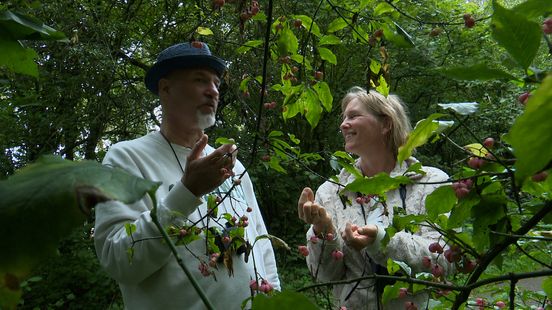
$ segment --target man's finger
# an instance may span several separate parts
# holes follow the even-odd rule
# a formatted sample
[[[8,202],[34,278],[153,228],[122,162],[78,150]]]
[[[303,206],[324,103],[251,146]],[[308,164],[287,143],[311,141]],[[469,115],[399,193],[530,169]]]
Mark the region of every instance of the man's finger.
[[[189,153],[188,159],[189,161],[198,159],[203,151],[206,145],[207,145],[208,137],[205,133],[196,143],[193,147],[190,154]]]

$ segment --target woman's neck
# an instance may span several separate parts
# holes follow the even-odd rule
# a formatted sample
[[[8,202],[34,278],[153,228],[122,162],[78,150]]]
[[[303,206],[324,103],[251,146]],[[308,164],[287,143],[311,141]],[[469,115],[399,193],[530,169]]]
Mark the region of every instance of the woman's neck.
[[[396,162],[395,157],[392,152],[380,152],[376,154],[372,154],[370,157],[364,156],[360,156],[360,168],[363,174],[370,177],[382,172],[390,173],[395,168]]]

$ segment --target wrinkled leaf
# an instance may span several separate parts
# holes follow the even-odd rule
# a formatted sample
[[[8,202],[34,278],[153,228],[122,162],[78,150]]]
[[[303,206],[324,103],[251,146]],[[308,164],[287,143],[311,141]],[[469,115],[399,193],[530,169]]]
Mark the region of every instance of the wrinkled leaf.
[[[478,108],[478,103],[476,102],[466,102],[464,103],[439,103],[438,105],[444,109],[446,110],[449,109],[461,115],[467,115],[472,114],[476,112]]]

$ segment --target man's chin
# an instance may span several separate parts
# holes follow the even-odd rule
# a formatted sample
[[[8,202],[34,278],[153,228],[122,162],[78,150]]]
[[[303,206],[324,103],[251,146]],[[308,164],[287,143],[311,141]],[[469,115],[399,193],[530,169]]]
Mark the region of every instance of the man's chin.
[[[203,130],[213,126],[215,123],[215,114],[213,113],[202,113],[198,111],[197,115],[197,119],[198,127]]]

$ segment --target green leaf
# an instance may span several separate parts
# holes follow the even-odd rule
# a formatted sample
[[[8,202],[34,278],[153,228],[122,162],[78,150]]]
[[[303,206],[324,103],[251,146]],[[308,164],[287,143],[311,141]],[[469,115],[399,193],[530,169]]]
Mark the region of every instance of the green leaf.
[[[438,68],[434,70],[446,76],[454,79],[463,80],[478,80],[482,81],[491,80],[520,80],[509,73],[499,69],[489,67],[487,63],[480,63],[475,65],[467,66],[456,67],[446,68]]]
[[[253,48],[257,47],[263,44],[263,41],[261,40],[251,40],[249,41],[248,41],[243,44],[237,49],[236,50],[237,53],[242,54],[247,52]]]
[[[549,0],[528,0],[519,4],[511,9],[518,14],[526,16],[528,18],[535,18],[543,16],[549,16],[552,12],[552,6]]]
[[[0,28],[2,31],[0,34],[0,40],[5,39],[10,40],[58,40],[67,41],[66,37],[63,33],[52,28],[44,24],[39,20],[31,16],[7,10],[0,13]]]
[[[235,140],[232,138],[220,137],[215,140],[215,144],[218,145],[231,144],[235,144]]]
[[[516,13],[515,11],[506,9],[493,0],[494,12],[491,24],[492,33],[493,37],[501,46],[505,48],[508,52],[518,63],[523,69],[527,69],[531,64],[534,58],[537,53],[542,35],[542,31],[540,25],[533,21],[528,20],[525,16]]]
[[[341,39],[333,35],[325,35],[321,37],[318,44],[321,46],[324,45],[334,45],[341,44]]]
[[[407,141],[404,145],[399,148],[398,159],[400,163],[410,157],[412,153],[415,148],[422,145],[426,143],[427,141],[434,133],[439,127],[439,124],[436,122],[434,120],[444,115],[437,113],[431,115],[427,118],[418,122],[413,131],[411,132]]]
[[[548,299],[552,299],[552,277],[547,277],[549,278],[544,279],[542,283],[542,286],[543,290],[546,294]]]
[[[10,253],[10,255],[0,255],[0,273],[9,272],[18,275],[24,275],[43,259],[56,253],[58,242],[77,226],[82,224],[86,218],[85,213],[98,202],[116,199],[129,204],[141,198],[147,193],[154,193],[159,184],[132,176],[121,169],[106,167],[94,161],[73,162],[56,156],[44,156],[36,162],[25,167],[6,180],[0,181],[0,225],[0,247],[3,253]]]
[[[490,227],[488,226],[496,224],[499,220],[505,216],[503,206],[499,201],[498,203],[493,199],[488,200],[481,200],[479,204],[471,208],[471,214],[474,219],[473,226],[473,241],[476,248],[479,252],[484,251],[491,243]]]
[[[132,235],[136,230],[136,225],[132,223],[125,223],[125,230],[128,237],[132,236]]]
[[[197,29],[197,33],[201,35],[206,36],[212,35],[214,34],[210,28],[202,27],[198,27]]]
[[[460,200],[459,202],[452,210],[447,223],[447,229],[452,229],[460,227],[465,224],[466,220],[470,217],[472,207],[478,204],[480,200],[478,196],[470,194],[470,195]]]
[[[348,26],[348,22],[351,22],[348,20],[346,20],[340,17],[335,19],[329,24],[327,31],[328,33],[332,33],[343,29],[344,28]]]
[[[505,138],[512,146],[517,159],[515,164],[516,170],[516,179],[522,180],[530,176],[543,169],[552,159],[552,149],[549,144],[552,139],[552,103],[552,75],[548,75],[537,90],[533,94],[529,99],[526,105],[524,113],[519,117],[516,120]]]
[[[252,310],[272,310],[291,309],[295,309],[316,310],[319,308],[314,304],[303,294],[288,290],[284,290],[284,291],[280,293],[276,293],[272,296],[268,296],[264,294],[257,294],[253,299]]]
[[[278,39],[278,51],[280,56],[285,56],[289,54],[297,54],[298,46],[298,40],[294,33],[289,28],[285,28],[281,30],[280,35]]]
[[[322,36],[321,35],[320,30],[317,24],[313,21],[311,17],[304,15],[294,15],[294,18],[298,19],[302,21],[302,26],[308,31],[310,30],[311,33],[318,37]]]
[[[374,15],[377,16],[379,16],[387,13],[391,13],[395,11],[395,10],[392,6],[385,2],[381,2],[375,7],[374,11]]]
[[[461,115],[467,115],[472,114],[476,112],[478,108],[478,103],[476,102],[466,102],[462,103],[439,103],[438,105],[444,109],[447,110],[452,110],[457,113]]]
[[[34,60],[38,57],[37,53],[32,49],[23,47],[19,42],[10,40],[4,40],[0,37],[0,66],[4,66],[14,72],[29,75],[34,77],[38,77],[38,67]]]
[[[372,177],[365,177],[356,179],[344,187],[343,191],[358,192],[367,195],[384,195],[387,191],[398,188],[402,184],[408,184],[413,183],[411,179],[405,176],[399,176],[394,178],[383,172],[376,175]]]
[[[337,63],[337,59],[334,53],[330,50],[326,48],[320,48],[318,49],[321,59],[325,60],[332,64],[336,65]]]
[[[370,63],[370,71],[375,74],[377,74],[379,73],[381,68],[381,64],[378,60],[374,59],[372,59]]]
[[[330,112],[332,108],[333,102],[333,97],[330,89],[327,83],[323,81],[320,81],[313,86],[314,91],[317,93],[320,101],[327,112]]]
[[[311,88],[307,88],[303,94],[306,96],[302,97],[304,100],[305,113],[305,117],[313,129],[315,128],[319,121],[321,117],[323,111],[317,96],[315,92]]]
[[[384,96],[387,97],[389,94],[389,90],[390,92],[389,86],[384,76],[380,74],[379,79],[379,84],[376,88],[376,90]]]
[[[450,212],[456,203],[457,199],[454,191],[451,186],[447,185],[448,186],[442,186],[433,191],[431,194],[426,197],[425,206],[426,206],[427,214],[430,220],[434,221],[437,219],[438,215]]]

